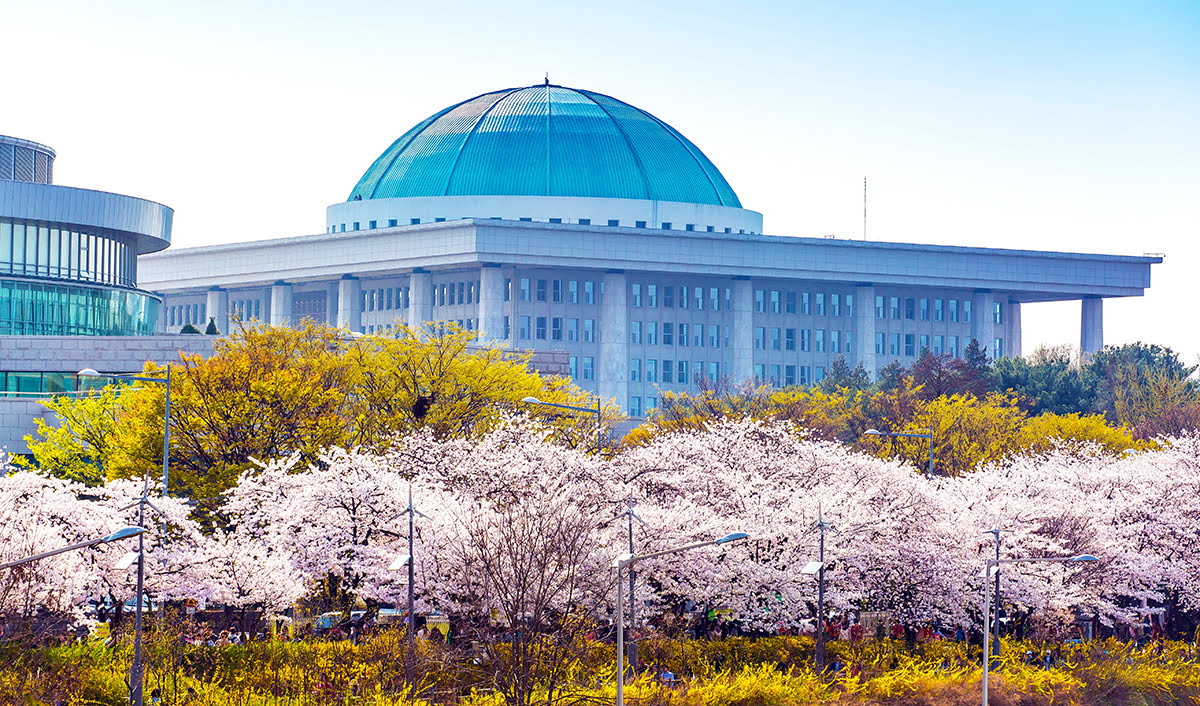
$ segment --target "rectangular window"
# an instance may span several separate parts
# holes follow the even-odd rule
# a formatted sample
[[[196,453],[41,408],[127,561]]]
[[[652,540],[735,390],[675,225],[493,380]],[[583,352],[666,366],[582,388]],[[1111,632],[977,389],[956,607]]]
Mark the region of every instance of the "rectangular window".
[[[710,295],[710,299],[709,306],[711,311],[717,311],[720,309],[719,304],[719,288],[714,287],[709,289]]]
[[[830,295],[830,315],[836,317],[841,316],[841,310],[840,295],[835,293]]]
[[[968,300],[964,300],[962,303],[963,321],[969,324],[972,320],[972,302]]]
[[[630,344],[641,344],[641,321],[630,321]]]
[[[784,384],[787,386],[792,386],[796,384],[796,365],[785,365]]]
[[[641,398],[638,396],[631,396],[629,407],[629,415],[632,417],[641,417],[642,413],[641,406]]]
[[[781,313],[781,294],[779,290],[770,290],[770,302],[771,312],[776,314]]]
[[[646,285],[646,306],[652,308],[657,306],[657,285],[651,284]]]
[[[801,315],[811,315],[811,295],[807,292],[801,292],[801,304],[800,311]]]
[[[698,311],[702,311],[704,307],[704,296],[702,287],[696,287],[693,289],[694,299],[694,309]]]
[[[594,319],[583,319],[583,342],[594,342],[595,338],[595,324]]]
[[[590,281],[584,281],[584,304],[595,304],[594,287],[594,282]]]
[[[844,353],[848,355],[854,353],[852,344],[853,340],[853,332],[848,330],[844,332],[843,347]]]
[[[541,316],[536,317],[535,330],[535,337],[539,340],[545,340],[547,332],[547,317]]]
[[[904,356],[915,356],[914,334],[905,334],[904,339]]]
[[[511,324],[509,316],[503,316],[503,338],[507,340],[511,335],[511,330],[510,326]]]
[[[797,310],[796,301],[796,293],[793,291],[788,291],[785,295],[785,313],[790,314],[795,314]]]
[[[674,287],[667,285],[663,285],[663,308],[674,308]]]
[[[958,300],[950,299],[948,302],[948,313],[950,322],[959,322],[959,317]]]
[[[592,380],[594,377],[594,358],[589,356],[590,357],[583,357],[582,364],[582,380]]]
[[[661,331],[662,335],[662,344],[665,346],[674,345],[673,324],[669,322],[663,322]]]
[[[641,358],[635,358],[630,360],[630,370],[629,377],[631,382],[639,382],[641,375]]]
[[[941,335],[935,335],[933,338],[932,353],[936,355],[942,354],[944,347],[944,337]]]
[[[958,340],[957,336],[948,336],[947,338],[946,353],[952,356],[958,356]]]
[[[755,376],[756,381],[760,382],[764,382],[766,374],[765,371],[765,364],[755,364],[754,368]]]
[[[889,313],[891,319],[900,319],[900,306],[898,297],[889,297]]]
[[[578,220],[578,224],[583,225],[591,225],[591,219],[589,218],[581,218],[579,219]]]
[[[832,330],[829,332],[830,338],[830,352],[836,354],[841,352],[840,331],[836,330]]]
[[[851,294],[844,295],[845,316],[851,319],[854,315],[854,304],[855,296]]]
[[[894,356],[898,356],[900,353],[900,333],[891,333],[889,336],[889,347],[888,354]]]
[[[772,327],[770,330],[770,350],[781,350],[781,329],[777,327]]]
[[[921,334],[919,338],[919,347],[922,354],[929,349],[929,334]]]
[[[678,326],[678,345],[682,347],[687,347],[689,344],[689,337],[688,324],[684,323],[680,323]]]
[[[465,299],[466,289],[466,282],[459,282],[457,291],[458,291],[457,304],[463,304],[464,302],[469,303],[469,301]]]
[[[815,352],[825,352],[825,331],[821,329],[818,329],[814,331]]]
[[[611,227],[617,227],[621,224],[620,223],[619,219],[610,219],[607,221],[607,225]]]
[[[723,328],[723,343],[724,347],[728,348],[730,344],[730,326],[726,325]]]
[[[803,352],[809,352],[811,349],[811,329],[800,329],[800,350]]]
[[[718,325],[709,325],[709,348],[720,348],[720,333]]]
[[[765,348],[765,331],[764,327],[755,327],[754,332],[754,348],[761,350]]]
[[[885,319],[885,311],[884,296],[875,296],[875,302],[876,318],[881,319]]]
[[[567,318],[567,340],[573,342],[578,340],[579,320],[578,318]]]
[[[677,361],[677,370],[676,381],[680,384],[689,384],[688,373],[688,362],[684,360]]]
[[[661,362],[661,379],[663,383],[668,384],[672,383],[674,379],[674,373],[673,360],[663,359]]]
[[[800,366],[799,371],[799,383],[802,385],[809,385],[811,380],[810,366]]]
[[[754,302],[755,312],[760,313],[765,313],[765,291],[760,289],[754,291]]]
[[[656,382],[657,378],[657,361],[654,359],[647,359],[646,361],[645,382]]]
[[[914,320],[915,316],[915,299],[910,297],[911,298],[905,298],[904,304],[905,308],[905,320]]]
[[[924,321],[930,321],[929,299],[925,298],[921,298],[919,301],[919,320]]]
[[[785,329],[785,350],[790,351],[796,351],[796,329],[792,328]]]
[[[530,301],[530,278],[520,278],[520,297],[521,301]]]
[[[520,316],[519,321],[519,338],[523,340],[528,340],[531,336],[531,332],[530,328],[531,324],[531,318],[528,316]]]
[[[563,319],[560,317],[553,317],[551,320],[551,340],[559,341],[563,340]]]
[[[552,281],[552,287],[551,294],[552,298],[551,301],[555,303],[562,303],[562,291],[563,285],[562,280],[556,279]]]
[[[705,334],[704,336],[705,326],[702,324],[697,324],[693,326],[693,341],[694,347],[703,347],[705,342]]]
[[[578,281],[574,280],[568,281],[568,302],[574,304],[578,303],[579,299],[579,292]]]
[[[646,228],[647,226],[647,222],[643,220],[639,220],[635,221],[635,227],[638,228]]]
[[[1002,338],[994,338],[992,356],[993,360],[998,360],[1004,357],[1004,342]]]
[[[1003,306],[1001,302],[993,302],[993,313],[992,318],[995,325],[1003,325]]]
[[[536,301],[541,302],[547,302],[547,283],[545,279],[538,279],[536,282]]]
[[[642,307],[641,283],[633,283],[631,286],[630,305],[634,307]]]
[[[769,373],[769,380],[771,385],[778,388],[781,384],[781,365],[773,364],[768,367]]]
[[[678,304],[680,309],[687,309],[689,306],[689,287],[684,286],[679,288],[679,300]]]
[[[825,301],[825,293],[815,293],[815,307],[816,309],[815,314],[818,316],[823,316],[826,314]]]
[[[934,321],[944,321],[945,318],[944,303],[943,299],[934,299]]]
[[[814,373],[814,383],[820,383],[825,376],[825,368],[822,366],[816,366]]]
[[[645,339],[646,345],[657,345],[657,323],[652,321],[646,321],[646,334]]]
[[[884,354],[885,350],[885,334],[878,331],[875,335],[875,352],[878,356]]]

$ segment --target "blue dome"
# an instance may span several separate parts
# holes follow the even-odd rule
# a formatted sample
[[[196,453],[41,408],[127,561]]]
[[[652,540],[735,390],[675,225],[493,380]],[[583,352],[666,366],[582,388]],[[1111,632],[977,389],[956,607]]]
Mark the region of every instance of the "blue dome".
[[[699,149],[672,127],[642,110],[603,94],[551,85],[539,85],[487,93],[442,110],[409,130],[377,158],[352,190],[349,200],[407,197],[504,195],[640,199],[714,205],[741,208],[740,201],[723,176]]]

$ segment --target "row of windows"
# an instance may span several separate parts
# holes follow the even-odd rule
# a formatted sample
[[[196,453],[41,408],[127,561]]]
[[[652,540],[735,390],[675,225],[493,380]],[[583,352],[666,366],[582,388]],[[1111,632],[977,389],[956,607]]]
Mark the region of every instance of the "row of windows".
[[[569,373],[572,378],[580,380],[593,380],[595,376],[595,361],[594,357],[581,357],[571,356],[569,359]]]
[[[854,297],[850,294],[815,292],[803,292],[757,289],[754,293],[754,309],[756,313],[792,314],[839,317],[844,315],[848,317],[854,317]]]
[[[727,348],[730,344],[730,326],[678,323],[677,328],[675,322],[661,322],[661,344],[665,346],[700,347],[720,348],[723,344]],[[643,334],[643,321],[630,321],[630,344],[658,345],[660,340],[659,331],[659,322],[650,321],[644,322],[644,337]]]
[[[670,308],[704,310],[707,302],[708,308],[713,311],[721,311],[723,299],[725,309],[730,309],[731,289],[711,287],[706,290],[703,286],[682,286],[647,284],[633,283],[630,290],[630,306],[637,307],[655,308],[661,304],[662,308]]]
[[[207,321],[206,316],[206,304],[196,303],[195,304],[175,305],[166,307],[166,315],[167,325],[171,327],[191,324],[195,325]]]
[[[775,387],[818,384],[825,376],[825,368],[821,366],[812,367],[808,366],[786,365],[771,364],[773,365],[756,364],[754,367],[756,380],[761,383],[767,383]]]
[[[629,362],[629,382],[639,382],[671,384],[689,384],[694,381],[698,382],[702,379],[716,380],[723,374],[728,375],[728,363],[708,362],[706,367],[704,361],[694,361],[689,369],[689,361],[685,360],[632,358]]]
[[[525,277],[519,279],[519,301],[530,301],[558,303],[572,303],[597,304],[597,290],[602,291],[602,282],[599,289],[594,281],[532,279]],[[512,279],[506,279],[504,300],[508,302],[511,298]]]
[[[328,226],[328,233],[362,230],[362,221],[355,221]],[[711,225],[685,224],[683,230],[687,232],[695,232],[699,230],[710,233],[718,232],[718,227]],[[570,219],[551,217],[546,222],[553,224],[571,223]],[[611,227],[621,227],[621,219],[606,219],[606,226]],[[371,230],[379,228],[379,220],[368,220],[366,229]],[[575,222],[580,225],[593,225],[593,219],[587,218],[579,218]],[[647,228],[647,221],[641,220],[635,220],[632,226],[636,228]],[[673,230],[673,222],[662,222],[660,226],[661,230]],[[387,227],[397,227],[400,219],[386,219]],[[418,225],[422,223],[422,218],[408,218],[408,225]],[[534,222],[533,217],[519,217],[518,222]],[[448,218],[442,217],[434,217],[430,222],[445,222]],[[721,232],[728,234],[733,232],[731,227],[722,227]],[[490,217],[482,220],[505,220],[500,217]],[[743,235],[747,232],[743,229],[739,229],[738,233]],[[450,220],[460,220],[466,217],[458,217]]]
[[[0,272],[26,276],[51,277],[93,282],[119,286],[136,287],[136,251],[121,241],[93,234],[30,223],[0,220]]]
[[[99,378],[80,377],[74,372],[23,372],[0,372],[0,396],[17,396],[12,393],[23,393],[30,394],[71,392],[89,389],[101,389],[112,381]]]
[[[37,335],[145,335],[156,333],[159,301],[140,292],[24,282],[0,281],[0,334]]]
[[[955,299],[910,298],[903,298],[903,319],[910,320],[960,322],[960,302]],[[876,318],[882,318],[901,319],[901,298],[876,296],[875,301]],[[994,324],[1000,325],[1004,323],[1002,302],[993,302],[991,317]],[[972,322],[972,302],[968,300],[961,300],[961,321],[967,323]]]
[[[958,336],[949,336],[922,334],[918,336],[911,334],[903,334],[903,348],[901,348],[901,334],[895,333],[888,334],[875,333],[875,353],[881,355],[899,356],[903,350],[903,356],[914,357],[919,352],[928,350],[935,355],[948,354],[952,356],[960,355]],[[1000,338],[993,338],[991,355],[994,360],[1004,357],[1004,340]],[[964,346],[970,339],[963,337]]]
[[[390,287],[379,289],[362,290],[362,308],[364,312],[406,309],[410,306],[410,287]],[[453,283],[446,285],[441,285],[441,300],[444,306],[447,298],[447,291],[452,304],[455,297],[455,287]],[[437,302],[439,294],[439,285],[434,285],[433,290],[433,297],[432,301]],[[458,283],[460,293],[466,283]],[[475,284],[470,282],[473,293]]]
[[[539,316],[535,317],[523,315],[518,318],[519,327],[518,336],[520,340],[541,340],[594,342],[599,334],[595,319],[590,319]],[[504,338],[510,338],[510,317],[504,316]]]
[[[761,350],[779,350],[809,352],[852,353],[853,332],[849,331],[842,332],[837,330],[781,328],[777,327],[754,327],[754,348]]]

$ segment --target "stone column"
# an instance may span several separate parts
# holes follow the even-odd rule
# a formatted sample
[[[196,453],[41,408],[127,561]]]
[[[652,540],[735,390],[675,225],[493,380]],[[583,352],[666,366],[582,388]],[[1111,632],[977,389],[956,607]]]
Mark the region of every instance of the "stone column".
[[[732,282],[730,322],[731,334],[732,362],[730,376],[735,384],[754,379],[753,359],[753,318],[752,285],[748,278],[735,278]]]
[[[1080,348],[1084,356],[1097,352],[1103,347],[1103,300],[1098,297],[1086,297],[1082,299]]]
[[[505,343],[503,322],[504,312],[504,280],[502,268],[497,264],[483,264],[480,273],[480,287],[478,295],[478,340],[482,343]]]
[[[1022,334],[1021,303],[1017,301],[1009,301],[1008,338],[1008,355],[1015,357],[1019,357],[1023,355],[1022,346]]]
[[[213,287],[206,294],[206,307],[207,315],[213,319],[220,333],[225,334],[229,333],[229,317],[228,292],[218,287]],[[205,326],[200,328],[204,330]]]
[[[270,292],[270,300],[269,323],[273,326],[285,327],[290,325],[292,321],[293,295],[292,286],[284,281],[276,281],[272,286]]]
[[[875,349],[876,315],[875,308],[875,291],[873,285],[863,285],[855,288],[855,341],[857,360],[861,362],[871,381],[875,380],[878,367]],[[855,360],[849,359],[848,364],[854,366]]]
[[[628,282],[625,272],[606,272],[603,276],[603,297],[600,307],[599,329],[600,337],[598,371],[598,393],[601,397],[613,399],[624,411],[628,409],[629,312],[628,307]]]
[[[975,292],[972,297],[972,312],[971,335],[979,344],[982,350],[986,352],[989,358],[992,356],[992,344],[995,337],[995,326],[993,322],[993,305],[995,298],[992,292]],[[965,350],[966,344],[961,347]]]
[[[361,283],[359,279],[351,275],[343,275],[338,284],[338,296],[337,327],[354,332],[361,332],[361,316],[362,312],[361,289]]]
[[[415,333],[426,331],[426,325],[433,320],[432,276],[430,272],[422,269],[416,269],[411,273],[409,282],[410,296],[407,326]]]

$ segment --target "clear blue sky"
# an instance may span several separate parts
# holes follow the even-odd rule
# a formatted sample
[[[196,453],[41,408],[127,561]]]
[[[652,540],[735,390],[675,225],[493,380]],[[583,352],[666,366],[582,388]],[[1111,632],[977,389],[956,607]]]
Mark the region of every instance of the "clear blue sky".
[[[548,71],[552,82],[609,93],[655,114],[686,134],[721,168],[746,207],[763,212],[769,234],[862,237],[862,177],[870,177],[869,239],[1132,254],[1166,252],[1147,298],[1106,301],[1106,341],[1147,340],[1171,345],[1194,362],[1200,349],[1195,303],[1200,297],[1200,2],[877,2],[614,2],[598,3],[464,2],[106,2],[0,0],[6,30],[0,132],[44,142],[57,149],[56,182],[150,197],[176,208],[176,247],[322,232],[325,206],[343,199],[374,157],[410,126],[448,104],[500,87],[538,83]],[[1025,352],[1040,343],[1078,343],[1078,304],[1025,306]]]

